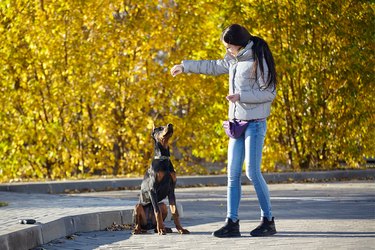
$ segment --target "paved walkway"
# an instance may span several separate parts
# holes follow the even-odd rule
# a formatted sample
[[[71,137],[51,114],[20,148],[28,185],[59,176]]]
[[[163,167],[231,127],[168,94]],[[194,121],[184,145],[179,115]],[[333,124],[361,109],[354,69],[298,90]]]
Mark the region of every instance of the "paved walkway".
[[[118,223],[131,223],[131,211],[134,206],[135,202],[121,199],[94,197],[76,197],[69,195],[28,194],[26,193],[0,192],[0,201],[5,201],[10,205],[0,208],[0,250],[9,249],[27,249],[69,234],[79,231],[87,231],[102,230],[115,221]],[[34,225],[22,225],[18,223],[20,219],[35,219],[38,223]]]
[[[151,233],[144,235],[131,235],[129,230],[114,232],[100,231],[112,222],[125,223],[131,222],[131,210],[137,199],[138,191],[122,191],[100,192],[64,195],[31,194],[0,192],[0,200],[8,202],[9,206],[0,208],[0,249],[28,249],[23,242],[12,242],[22,234],[23,239],[34,240],[34,246],[41,246],[35,249],[138,249],[163,248],[172,249],[320,249],[375,249],[375,181],[352,181],[352,182],[293,184],[269,184],[278,234],[267,238],[255,238],[249,236],[249,231],[258,225],[259,210],[253,188],[248,185],[243,186],[243,196],[240,209],[241,228],[242,238],[220,239],[211,236],[211,232],[222,226],[226,211],[226,187],[178,188],[176,196],[183,208],[182,224],[191,231],[191,235],[179,235],[175,233],[161,236]],[[41,225],[21,225],[16,223],[23,218],[35,218]],[[40,234],[21,231],[30,227],[43,232]],[[39,235],[43,236],[38,240],[33,239]],[[173,227],[171,220],[166,224]],[[94,231],[86,233],[76,233],[83,231]],[[68,240],[64,235],[71,235]]]

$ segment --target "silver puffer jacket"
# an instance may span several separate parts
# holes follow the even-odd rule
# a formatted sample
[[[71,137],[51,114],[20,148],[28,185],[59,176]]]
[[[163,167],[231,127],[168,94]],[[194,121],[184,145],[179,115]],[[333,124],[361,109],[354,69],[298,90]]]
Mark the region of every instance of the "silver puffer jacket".
[[[234,57],[228,53],[225,55],[224,59],[218,60],[186,60],[182,61],[185,73],[193,73],[211,75],[229,74],[229,94],[238,93],[240,94],[240,100],[235,103],[229,102],[229,111],[228,113],[229,119],[249,120],[267,118],[270,114],[271,104],[275,97],[276,91],[273,86],[266,88],[266,79],[260,78],[260,70],[258,65],[257,74],[258,78],[257,80],[253,71],[254,59],[252,50],[253,42],[251,41],[245,48],[240,51],[236,57]],[[264,76],[266,78],[268,74],[268,68],[265,60],[263,58]]]

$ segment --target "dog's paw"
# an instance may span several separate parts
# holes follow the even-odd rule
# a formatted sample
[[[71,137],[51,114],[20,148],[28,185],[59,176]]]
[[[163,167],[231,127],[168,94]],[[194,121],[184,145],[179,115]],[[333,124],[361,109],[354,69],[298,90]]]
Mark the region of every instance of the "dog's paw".
[[[158,235],[166,235],[166,230],[164,229],[159,229],[158,231]]]
[[[186,229],[182,228],[181,228],[179,229],[178,230],[179,234],[190,234],[190,231]]]
[[[171,228],[167,227],[165,227],[165,233],[173,233],[173,230]],[[158,233],[157,229],[155,227],[154,232],[157,233]]]
[[[132,234],[135,234],[133,235],[138,234],[142,234],[142,230],[138,229],[134,229],[132,232]]]
[[[136,225],[132,232],[132,234],[143,234],[147,233],[147,230],[143,229],[138,225]]]

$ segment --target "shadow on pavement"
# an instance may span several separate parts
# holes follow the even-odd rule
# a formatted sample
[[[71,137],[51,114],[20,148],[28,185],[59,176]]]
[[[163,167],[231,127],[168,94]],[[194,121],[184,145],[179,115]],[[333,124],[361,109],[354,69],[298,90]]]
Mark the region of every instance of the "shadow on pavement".
[[[275,235],[272,237],[289,237],[287,238],[294,237],[306,237],[312,238],[310,237],[325,238],[372,238],[375,236],[375,232],[304,232],[286,231],[283,231],[279,232]]]

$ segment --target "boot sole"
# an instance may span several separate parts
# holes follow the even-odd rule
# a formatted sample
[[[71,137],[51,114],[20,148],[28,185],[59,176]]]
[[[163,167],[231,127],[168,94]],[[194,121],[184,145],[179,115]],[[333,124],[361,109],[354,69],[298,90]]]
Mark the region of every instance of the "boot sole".
[[[221,238],[228,238],[241,237],[241,235],[239,232],[238,234],[234,234],[222,235],[218,235],[220,236],[212,234],[214,237]]]
[[[274,235],[278,232],[275,231],[274,232],[270,232],[263,234],[258,235],[254,235],[250,233],[251,236],[256,237],[265,237]]]

